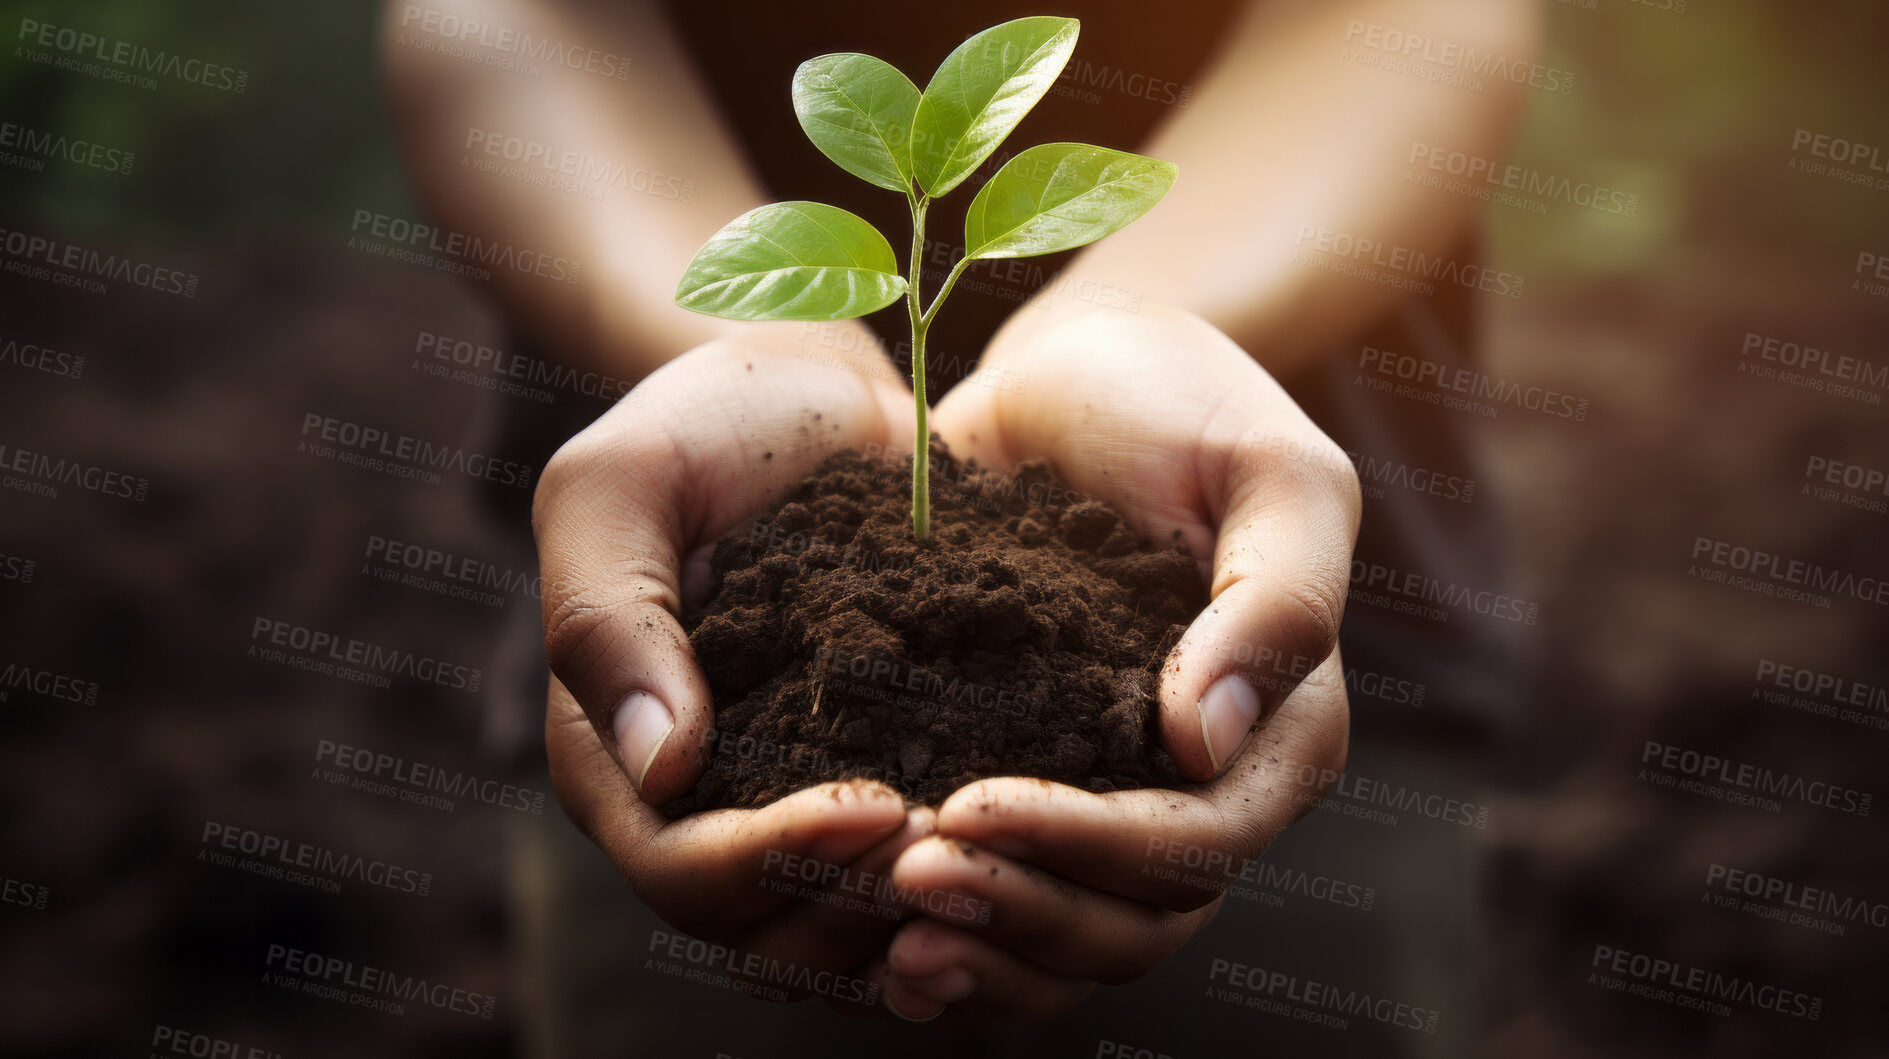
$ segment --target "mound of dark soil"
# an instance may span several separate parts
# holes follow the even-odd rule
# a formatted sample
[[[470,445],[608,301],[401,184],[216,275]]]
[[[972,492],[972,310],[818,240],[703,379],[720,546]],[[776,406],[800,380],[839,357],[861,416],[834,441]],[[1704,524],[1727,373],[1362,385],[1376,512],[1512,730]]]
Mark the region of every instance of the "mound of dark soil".
[[[882,779],[915,803],[936,804],[975,779],[1001,775],[1037,776],[1095,791],[1174,784],[1179,777],[1157,741],[1155,692],[1160,668],[1185,626],[1208,602],[1195,559],[1177,542],[1150,545],[1112,508],[1069,491],[1039,462],[1005,476],[960,463],[933,442],[932,536],[917,542],[909,526],[909,463],[843,453],[827,461],[767,516],[716,543],[712,600],[686,624],[714,696],[717,716],[708,769],[693,790],[665,807],[673,814],[723,807],[752,807],[821,781],[857,777]]]

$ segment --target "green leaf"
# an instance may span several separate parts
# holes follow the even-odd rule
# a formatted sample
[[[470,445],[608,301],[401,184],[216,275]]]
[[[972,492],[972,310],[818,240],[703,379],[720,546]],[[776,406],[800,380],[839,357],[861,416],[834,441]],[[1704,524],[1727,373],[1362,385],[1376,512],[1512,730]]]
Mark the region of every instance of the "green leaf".
[[[912,183],[910,139],[914,117],[920,101],[920,90],[895,67],[869,55],[837,52],[808,60],[799,66],[791,84],[794,109],[809,139],[829,158],[850,173],[877,186],[907,193]]]
[[[933,197],[945,195],[977,169],[1053,85],[1073,51],[1080,26],[1076,19],[1039,16],[1009,21],[970,37],[943,61],[924,92],[915,117],[912,139],[913,168],[922,188]]]
[[[906,285],[889,242],[871,224],[849,212],[816,202],[796,201],[765,205],[742,215],[717,232],[693,258],[678,287],[675,302],[684,308],[710,315],[743,320],[840,320],[861,316],[884,307],[903,295]]]
[[[1072,143],[1052,143],[1029,148],[1010,159],[979,191],[965,215],[965,244],[969,258],[1010,258],[1040,255],[1079,247],[1120,230],[1152,208],[1173,185],[1179,170],[1173,163],[1101,147]]]

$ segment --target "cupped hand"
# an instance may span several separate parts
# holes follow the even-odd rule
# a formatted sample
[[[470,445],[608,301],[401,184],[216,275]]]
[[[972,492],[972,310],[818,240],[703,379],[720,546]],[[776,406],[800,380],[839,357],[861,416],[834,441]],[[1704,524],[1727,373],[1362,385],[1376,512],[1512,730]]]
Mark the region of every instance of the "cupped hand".
[[[891,870],[898,885],[989,902],[982,923],[920,917],[900,929],[876,973],[898,1011],[966,1022],[1049,1019],[1080,1002],[1097,982],[1124,982],[1144,974],[1213,918],[1222,893],[1285,827],[1311,808],[1344,766],[1348,729],[1347,699],[1336,644],[1360,510],[1358,483],[1347,458],[1244,351],[1205,320],[1151,307],[1139,313],[1100,310],[1042,327],[1027,319],[998,335],[977,375],[948,393],[933,422],[956,453],[1002,469],[1029,458],[1046,459],[1072,489],[1114,505],[1158,541],[1177,531],[1207,568],[1211,601],[1166,660],[1158,690],[1160,741],[1191,786],[1095,794],[1037,779],[993,777],[956,791],[938,810],[935,836],[920,838],[899,854]]]
[[[755,810],[719,810],[670,821],[656,808],[690,787],[706,764],[714,724],[711,695],[678,619],[683,594],[706,587],[706,552],[717,538],[770,506],[828,455],[849,447],[910,445],[912,400],[889,364],[801,342],[801,335],[834,333],[832,326],[755,325],[740,338],[708,342],[661,368],[557,453],[543,471],[533,516],[541,564],[546,652],[553,672],[545,725],[553,785],[566,814],[604,850],[647,905],[680,931],[723,947],[704,956],[704,969],[797,995],[818,991],[843,1004],[865,1000],[844,978],[780,974],[782,966],[843,973],[882,952],[905,910],[861,907],[833,889],[782,871],[783,864],[811,863],[877,875],[934,824],[930,810],[908,811],[900,795],[885,785],[862,781],[822,784]],[[670,958],[664,939],[652,935],[650,955]]]

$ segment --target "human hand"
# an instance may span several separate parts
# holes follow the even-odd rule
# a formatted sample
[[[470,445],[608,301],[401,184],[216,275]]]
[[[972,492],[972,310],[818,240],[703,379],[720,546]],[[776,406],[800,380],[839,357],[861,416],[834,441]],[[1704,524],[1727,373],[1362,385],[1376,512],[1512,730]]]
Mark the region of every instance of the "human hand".
[[[734,950],[724,973],[757,956],[819,971],[844,972],[882,951],[904,910],[858,911],[764,886],[787,856],[882,875],[901,850],[932,830],[934,814],[926,808],[908,813],[900,794],[881,783],[824,783],[755,810],[719,810],[670,821],[656,808],[690,787],[705,765],[704,738],[714,727],[711,695],[678,619],[682,598],[706,589],[708,551],[718,537],[769,506],[832,452],[911,437],[913,404],[890,365],[846,364],[845,354],[797,355],[799,325],[751,325],[741,338],[712,341],[667,364],[560,450],[544,469],[532,519],[540,553],[547,655],[554,673],[545,723],[554,789],[567,815],[602,848],[645,902],[678,930]],[[839,1003],[859,1002],[855,990],[816,988]]]
[[[1135,315],[1105,310],[1030,329],[1028,341],[996,341],[981,366],[1024,381],[1019,390],[960,384],[938,406],[933,420],[956,454],[1002,469],[1032,457],[1047,459],[1072,489],[1112,503],[1157,541],[1177,530],[1197,556],[1211,556],[1211,601],[1167,659],[1158,693],[1161,743],[1193,786],[1096,794],[1041,780],[1009,777],[981,780],[954,793],[937,811],[937,835],[916,840],[893,863],[894,884],[988,901],[989,921],[976,925],[920,917],[900,929],[876,973],[898,1011],[965,1022],[1051,1018],[1081,1001],[1097,982],[1123,982],[1143,975],[1214,916],[1224,887],[1288,825],[1311,808],[1345,759],[1349,715],[1336,643],[1361,505],[1351,464],[1244,350],[1196,316],[1150,308]],[[1187,862],[1225,865],[1217,880],[1166,871],[1173,849]]]

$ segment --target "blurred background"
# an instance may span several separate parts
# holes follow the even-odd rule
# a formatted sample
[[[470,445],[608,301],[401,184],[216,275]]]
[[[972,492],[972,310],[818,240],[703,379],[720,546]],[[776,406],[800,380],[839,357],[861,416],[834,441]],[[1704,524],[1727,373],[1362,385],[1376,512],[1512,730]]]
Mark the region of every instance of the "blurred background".
[[[549,979],[531,964],[533,848],[576,840],[544,777],[533,556],[519,533],[531,494],[451,473],[420,484],[351,467],[306,448],[306,416],[338,416],[539,468],[558,442],[606,408],[607,398],[557,389],[530,434],[500,433],[502,395],[420,371],[417,334],[504,345],[502,324],[474,284],[350,246],[356,210],[422,217],[399,168],[374,66],[377,4],[9,3],[5,30],[36,19],[205,60],[244,74],[240,90],[165,76],[146,88],[59,66],[17,39],[0,60],[0,350],[0,441],[13,474],[0,496],[0,777],[9,811],[0,820],[0,1050],[17,1055],[153,1054],[168,1029],[286,1054],[531,1055],[531,1017]],[[1489,264],[1529,279],[1523,298],[1484,300],[1491,374],[1588,399],[1585,421],[1506,414],[1478,426],[1496,492],[1510,511],[1522,596],[1542,608],[1528,645],[1538,669],[1521,728],[1496,749],[1481,893],[1479,1038],[1486,1055],[1880,1055],[1889,1045],[1884,909],[1828,930],[1714,902],[1714,864],[1863,901],[1889,902],[1889,853],[1877,818],[1788,802],[1776,813],[1665,788],[1643,774],[1649,741],[1866,791],[1882,789],[1885,731],[1889,609],[1839,593],[1825,608],[1701,577],[1698,539],[1749,547],[1864,577],[1889,576],[1884,495],[1806,474],[1816,459],[1889,471],[1884,383],[1838,393],[1752,372],[1751,335],[1889,366],[1889,289],[1858,268],[1859,254],[1889,254],[1888,8],[1864,3],[1802,6],[1601,0],[1549,5],[1544,64],[1580,73],[1578,93],[1533,93],[1512,162],[1637,194],[1635,213],[1488,206]],[[1590,980],[1596,945],[1652,955],[1821,997],[1815,1021],[1737,1006],[1725,1017],[1615,992]],[[295,994],[269,979],[271,946],[318,951],[425,977],[495,1003],[477,1014],[415,1004],[396,1017]],[[300,669],[269,654],[258,621],[317,630],[482,671],[477,692],[399,676],[385,689]],[[411,870],[396,881],[270,879],[218,858],[224,834],[281,840]],[[195,281],[113,281],[105,295],[14,271],[23,235],[173,269]],[[405,541],[523,574],[526,585],[470,600],[400,583],[374,542]],[[1850,719],[1809,710],[1775,676],[1786,665],[1865,687]],[[359,786],[348,747],[454,777],[459,791],[426,802],[426,780]],[[6,126],[95,143],[116,154],[47,157],[8,144]],[[21,472],[20,451],[81,469],[48,495]],[[718,1025],[698,1052],[768,1055],[766,1042]],[[1879,148],[1838,162],[1815,136]],[[1096,1036],[1076,1033],[1050,1054],[1096,1055]]]

